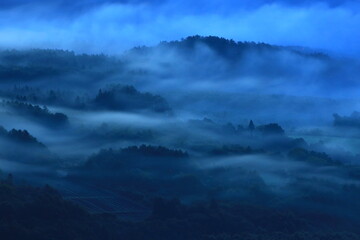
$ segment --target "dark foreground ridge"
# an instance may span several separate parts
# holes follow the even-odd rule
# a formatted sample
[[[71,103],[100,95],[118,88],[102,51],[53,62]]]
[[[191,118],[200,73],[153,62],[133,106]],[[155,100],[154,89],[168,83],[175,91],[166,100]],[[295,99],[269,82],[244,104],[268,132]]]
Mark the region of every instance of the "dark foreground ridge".
[[[278,209],[250,204],[223,205],[215,201],[192,205],[184,205],[175,199],[171,200],[157,199],[153,200],[153,208],[151,216],[145,220],[137,222],[124,222],[109,214],[96,215],[90,214],[76,205],[63,199],[56,190],[48,186],[37,188],[26,186],[19,186],[12,183],[12,175],[0,182],[0,230],[1,238],[5,240],[16,239],[30,240],[85,239],[95,240],[120,239],[138,240],[145,239],[212,240],[239,239],[252,240],[280,240],[306,240],[310,239],[323,240],[327,239],[348,240],[360,239],[359,235],[350,231],[338,231],[342,228],[356,229],[358,223],[353,226],[349,223],[338,221],[331,216],[307,212],[295,212],[285,208]]]

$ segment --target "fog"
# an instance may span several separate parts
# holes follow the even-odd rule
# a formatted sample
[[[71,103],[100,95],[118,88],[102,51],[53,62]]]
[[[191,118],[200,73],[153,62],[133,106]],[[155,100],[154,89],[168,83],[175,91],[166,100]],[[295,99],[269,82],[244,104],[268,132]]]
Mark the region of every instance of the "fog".
[[[214,1],[151,1],[57,1],[13,1],[3,4],[0,10],[3,17],[0,23],[2,36],[0,44],[3,48],[60,48],[76,50],[77,52],[98,53],[102,52],[119,54],[123,51],[137,45],[154,45],[161,41],[178,39],[185,36],[198,34],[205,35],[216,35],[241,40],[264,42],[280,45],[311,47],[341,54],[357,56],[360,48],[357,39],[357,32],[353,31],[359,24],[359,4],[355,1],[285,1],[281,0],[261,1],[228,1],[224,2]],[[18,35],[25,36],[19,39]],[[20,21],[18,16],[23,16]]]
[[[314,215],[329,216],[339,221],[336,230],[357,232],[358,217],[353,214],[360,207],[353,202],[359,195],[359,159],[360,115],[356,111],[359,107],[357,92],[358,59],[341,58],[316,51],[247,42],[237,42],[223,38],[195,36],[172,42],[163,42],[155,46],[133,48],[116,56],[79,54],[61,50],[17,50],[0,52],[0,145],[0,170],[6,184],[26,184],[38,187],[47,183],[58,189],[59,195],[76,204],[88,212],[113,214],[123,221],[135,218],[140,210],[142,214],[139,221],[155,221],[154,199],[176,199],[190,209],[216,202],[224,212],[231,211],[239,204],[248,204],[271,211],[291,212],[320,228]],[[259,216],[266,210],[257,212],[252,209],[254,216]],[[182,210],[182,214],[187,214],[193,210]],[[120,210],[131,205],[131,210]]]
[[[77,0],[2,0],[0,7],[0,238],[6,240],[28,239],[129,240],[272,240],[360,240],[360,146],[360,58],[359,27],[360,21],[360,3],[355,0],[250,0],[238,1],[196,0]]]

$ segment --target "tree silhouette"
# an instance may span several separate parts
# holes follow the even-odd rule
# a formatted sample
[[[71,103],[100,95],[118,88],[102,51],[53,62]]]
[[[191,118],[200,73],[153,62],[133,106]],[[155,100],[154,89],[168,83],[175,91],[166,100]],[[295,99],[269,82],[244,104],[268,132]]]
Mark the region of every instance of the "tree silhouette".
[[[252,120],[250,120],[250,122],[248,126],[248,128],[252,133],[254,131],[255,127],[255,126]]]

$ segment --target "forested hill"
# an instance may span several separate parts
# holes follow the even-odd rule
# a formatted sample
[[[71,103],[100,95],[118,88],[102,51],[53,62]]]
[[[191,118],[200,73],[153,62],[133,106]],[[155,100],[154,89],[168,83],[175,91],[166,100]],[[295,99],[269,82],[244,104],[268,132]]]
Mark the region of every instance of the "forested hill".
[[[202,45],[208,48],[213,51],[217,54],[225,59],[235,61],[240,60],[243,55],[250,51],[260,54],[261,53],[268,52],[277,53],[282,51],[283,52],[293,53],[303,57],[315,58],[324,60],[330,57],[325,54],[320,52],[309,50],[303,51],[299,48],[294,48],[282,46],[273,45],[265,43],[259,42],[261,43],[253,42],[241,41],[237,42],[233,40],[215,36],[208,36],[206,37],[197,35],[195,36],[190,36],[176,41],[162,42],[158,45],[154,47],[136,47],[130,51],[146,53],[158,48],[166,48],[175,49],[182,52],[186,54],[194,54],[197,48]]]
[[[218,58],[233,63],[245,60],[251,53],[255,58],[260,57],[268,62],[273,58],[271,62],[279,62],[279,54],[294,54],[298,57],[324,61],[330,58],[321,53],[297,50],[285,47],[271,45],[266,43],[244,42],[236,42],[233,40],[212,36],[205,37],[197,36],[191,36],[178,41],[162,42],[158,45],[154,47],[136,47],[126,52],[121,56],[110,56],[102,54],[95,55],[87,54],[77,54],[73,51],[45,49],[17,50],[8,50],[0,51],[0,81],[24,79],[30,80],[61,75],[76,74],[84,75],[89,73],[96,74],[98,78],[107,77],[133,69],[128,67],[139,64],[139,57],[147,57],[150,63],[155,64],[159,61],[169,64],[182,64],[182,60],[177,57],[185,57],[192,62],[197,62],[197,58],[201,58],[200,65],[208,65],[210,61],[214,64],[219,64],[219,59],[212,58],[208,58],[209,56]],[[173,53],[180,56],[169,59],[168,56]]]
[[[20,84],[45,81],[47,85],[54,82],[59,83],[58,88],[88,88],[102,86],[111,83],[119,83],[145,89],[149,91],[163,89],[166,85],[166,91],[179,90],[179,85],[186,85],[188,90],[201,86],[201,90],[206,90],[214,84],[222,83],[216,90],[227,90],[231,85],[231,90],[238,92],[243,91],[255,90],[260,93],[295,95],[299,94],[298,88],[302,89],[301,94],[305,95],[328,96],[340,89],[348,91],[350,96],[359,84],[353,76],[359,75],[359,65],[356,60],[340,59],[310,50],[272,45],[264,43],[246,42],[241,42],[213,36],[204,37],[198,36],[191,36],[178,41],[164,42],[152,47],[136,47],[118,56],[79,54],[70,51],[58,50],[9,50],[0,52],[0,84]]]
[[[141,69],[141,72],[152,73],[160,77],[184,79],[190,79],[189,84],[196,84],[207,87],[214,83],[223,83],[218,89],[225,89],[231,84],[232,91],[255,91],[259,93],[298,95],[301,87],[301,94],[307,95],[328,96],[333,93],[337,93],[339,88],[347,90],[350,95],[358,84],[353,77],[359,74],[359,63],[353,59],[344,59],[322,53],[314,50],[272,45],[264,43],[246,42],[241,42],[213,36],[204,37],[200,36],[193,36],[177,41],[164,42],[152,47],[137,47],[125,53],[123,57],[124,63],[129,63],[130,68],[137,70]]]

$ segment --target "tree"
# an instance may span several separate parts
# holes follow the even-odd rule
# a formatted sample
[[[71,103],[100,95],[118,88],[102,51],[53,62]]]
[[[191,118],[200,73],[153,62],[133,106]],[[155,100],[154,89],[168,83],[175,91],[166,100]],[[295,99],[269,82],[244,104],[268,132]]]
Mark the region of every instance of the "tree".
[[[252,133],[254,131],[255,127],[255,126],[252,120],[250,120],[250,122],[248,126],[248,128]]]

